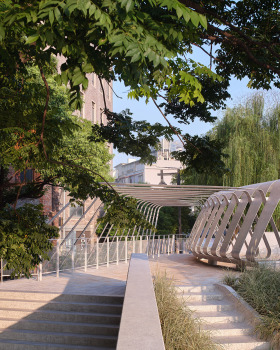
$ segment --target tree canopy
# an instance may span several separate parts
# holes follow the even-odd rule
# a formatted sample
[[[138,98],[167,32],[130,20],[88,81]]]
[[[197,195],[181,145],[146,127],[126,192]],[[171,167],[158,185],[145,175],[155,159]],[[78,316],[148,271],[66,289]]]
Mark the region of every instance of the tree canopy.
[[[74,130],[80,122],[75,121],[70,128],[65,119],[56,119],[60,112],[52,90],[53,78],[61,89],[63,85],[70,89],[70,103],[72,110],[81,108],[81,89],[86,89],[88,85],[87,73],[96,73],[100,82],[104,79],[109,83],[118,79],[130,88],[129,97],[138,99],[143,96],[153,100],[166,119],[169,113],[185,125],[197,117],[206,121],[213,120],[208,110],[224,107],[224,100],[228,97],[227,88],[232,74],[238,78],[249,77],[251,87],[269,89],[272,83],[279,87],[279,1],[264,0],[236,1],[226,0],[200,2],[195,0],[36,0],[32,1],[16,0],[3,0],[0,4],[0,52],[1,56],[0,71],[3,114],[1,116],[3,141],[1,152],[1,163],[4,169],[9,163],[19,170],[24,170],[27,165],[38,169],[46,179],[51,178],[52,183],[60,183],[75,197],[83,199],[87,196],[98,196],[105,200],[112,200],[115,193],[99,182],[105,179],[97,162],[90,170],[78,162],[74,149],[78,151],[73,138],[73,156],[65,153],[62,147],[69,147],[62,133],[78,137]],[[119,150],[152,161],[149,152],[149,146],[156,146],[160,135],[169,136],[176,133],[184,144],[184,151],[177,155],[178,159],[189,164],[198,171],[203,167],[209,171],[215,167],[217,175],[223,173],[225,164],[221,158],[221,146],[215,139],[185,136],[169,122],[168,128],[146,122],[133,122],[128,112],[114,113],[108,109],[104,98],[104,111],[109,121],[107,126],[102,125],[94,127],[90,139],[98,147],[106,141],[113,142]],[[210,68],[194,60],[191,55],[193,46],[198,46],[210,56]],[[37,68],[36,79],[41,79],[40,102],[36,101],[35,88],[27,75]],[[52,71],[52,58],[61,54],[66,58],[59,73]],[[8,118],[7,110],[11,107],[19,111],[22,119]],[[158,100],[163,97],[165,113],[161,111]],[[43,182],[38,178],[39,192]],[[33,124],[36,113],[36,129]],[[77,181],[76,174],[82,174]],[[21,106],[16,104],[20,100]]]
[[[45,66],[50,63],[52,55],[63,55],[66,61],[61,67],[61,73],[56,76],[57,83],[69,86],[71,91],[71,103],[74,108],[81,108],[80,85],[85,90],[88,84],[87,73],[96,73],[100,79],[104,79],[108,82],[118,79],[123,81],[130,89],[129,96],[136,99],[143,96],[156,102],[163,93],[166,102],[165,114],[171,113],[183,123],[188,123],[196,117],[210,122],[209,109],[223,107],[223,100],[228,97],[226,90],[232,74],[238,78],[249,77],[251,86],[269,88],[272,82],[279,86],[279,25],[278,21],[279,5],[277,1],[265,1],[260,4],[259,0],[243,1],[207,1],[202,3],[194,0],[150,0],[146,1],[128,0],[35,0],[31,2],[5,0],[0,3],[1,24],[0,28],[1,52],[2,62],[0,68],[0,77],[12,77],[23,73],[29,64],[38,66],[46,89],[46,103],[43,115],[43,119],[48,112],[48,82],[44,77]],[[128,120],[127,115],[114,113],[108,110],[105,102],[105,112],[110,120],[111,129],[101,127],[95,131],[94,140],[99,137],[114,142],[119,150],[138,156],[142,151],[145,155],[143,160],[147,160],[148,147],[156,144],[158,138],[150,136],[159,132],[159,127],[144,122],[138,125]],[[193,60],[191,55],[193,46],[198,46],[210,56],[210,68]],[[189,135],[183,136],[171,126],[160,132],[164,134],[177,133],[185,145],[192,144],[195,148],[206,140],[197,139],[190,140]],[[180,160],[191,160],[196,166],[200,166],[196,159],[210,157],[208,153],[201,151],[199,158],[196,153],[185,146],[185,154],[180,154]],[[181,115],[178,110],[183,103],[189,105]],[[215,153],[213,146],[207,140],[209,152]],[[135,133],[143,136],[142,139],[135,137]],[[41,140],[44,149],[44,134]],[[144,147],[136,148],[139,143]],[[218,75],[213,71],[214,65]],[[217,158],[218,166],[222,165]]]
[[[227,108],[223,117],[207,135],[209,139],[219,142],[222,146],[222,152],[227,155],[223,160],[229,171],[222,176],[204,173],[199,173],[191,169],[187,169],[185,174],[181,175],[185,184],[197,184],[222,185],[236,187],[278,179],[280,175],[280,136],[279,131],[280,111],[278,102],[269,104],[261,93],[257,93],[247,98],[241,103],[232,108]]]

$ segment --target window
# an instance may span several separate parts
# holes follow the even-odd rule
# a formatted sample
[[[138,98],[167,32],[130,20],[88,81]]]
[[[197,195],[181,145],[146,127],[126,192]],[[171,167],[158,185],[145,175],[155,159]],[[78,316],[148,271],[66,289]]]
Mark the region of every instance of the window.
[[[27,169],[21,172],[20,173],[20,182],[23,183],[25,183],[23,182],[29,183],[33,181],[34,172],[33,169]]]
[[[101,78],[99,82],[100,84],[100,92],[103,93],[103,91],[102,86],[104,89],[104,80],[103,82]]]
[[[103,119],[102,121],[103,114],[103,110],[104,109],[100,108],[100,119],[99,119],[101,126],[103,123]]]
[[[74,215],[72,216],[76,217],[81,217],[83,215],[84,211],[84,207],[82,206],[71,206],[70,209],[70,216]]]
[[[96,107],[94,102],[92,100],[92,110],[91,121],[94,123],[96,123]]]

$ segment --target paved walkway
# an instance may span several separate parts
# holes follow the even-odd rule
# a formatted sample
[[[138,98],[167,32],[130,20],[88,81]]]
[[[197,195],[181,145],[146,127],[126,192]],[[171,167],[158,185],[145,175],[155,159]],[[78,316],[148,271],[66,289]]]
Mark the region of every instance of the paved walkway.
[[[0,290],[8,290],[13,291],[55,293],[90,295],[124,295],[128,268],[129,264],[122,262],[118,265],[100,266],[98,270],[92,268],[88,268],[87,272],[78,269],[74,273],[68,272],[59,273],[61,277],[57,278],[53,275],[43,275],[43,279],[40,283],[35,279],[24,279],[10,281],[6,281],[0,285]],[[196,285],[220,282],[226,270],[215,266],[209,266],[198,261],[191,255],[163,255],[158,258],[150,259],[151,272],[154,274],[158,271],[166,272],[168,276],[173,278],[176,285]]]
[[[72,273],[70,272],[65,272],[61,273],[59,278],[53,275],[43,275],[43,279],[39,283],[35,278],[27,279],[23,278],[18,280],[6,281],[0,285],[0,291],[5,290],[28,292],[41,292],[48,293],[69,294],[92,295],[124,295],[128,268],[129,264],[121,263],[118,265],[100,266],[98,270],[93,268],[88,268],[87,273],[81,270],[77,270]]]
[[[168,277],[173,278],[175,285],[183,285],[181,286],[208,284],[218,283],[222,280],[224,275],[228,273],[228,269],[236,266],[232,264],[227,264],[215,266],[211,266],[199,261],[192,256],[194,255],[184,254],[174,255],[163,255],[158,258],[152,259],[150,261],[151,270],[154,275],[159,272],[163,273],[166,271]]]

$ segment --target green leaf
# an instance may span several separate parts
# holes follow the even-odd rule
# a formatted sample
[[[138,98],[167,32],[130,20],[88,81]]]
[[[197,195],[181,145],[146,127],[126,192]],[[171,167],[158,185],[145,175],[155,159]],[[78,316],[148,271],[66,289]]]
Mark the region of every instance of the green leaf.
[[[81,72],[76,74],[75,75],[73,78],[73,86],[76,86],[82,84],[84,80],[84,76]]]
[[[178,18],[181,18],[183,14],[183,12],[181,7],[178,3],[177,9],[176,7],[176,11]]]
[[[190,15],[191,17],[191,21],[195,27],[199,27],[198,26],[200,20],[199,16],[196,12],[192,11]]]
[[[139,60],[141,57],[141,55],[139,51],[138,53],[134,54],[131,60],[131,63],[138,61],[139,61]]]
[[[39,34],[37,33],[35,34],[34,34],[30,36],[26,39],[26,44],[29,44],[34,42],[38,40],[39,36]]]
[[[206,29],[207,29],[207,20],[205,16],[200,14],[199,13],[200,22],[202,26]]]
[[[0,40],[4,39],[5,37],[5,28],[2,26],[0,26]]]
[[[58,22],[61,22],[61,15],[60,10],[56,7],[54,11],[55,17]]]
[[[85,90],[88,88],[88,80],[89,79],[85,78],[82,83],[82,87],[84,91]]]
[[[51,27],[54,21],[54,13],[55,12],[51,11],[49,13],[49,18],[51,25]]]
[[[89,16],[93,16],[92,15],[96,10],[96,6],[93,4],[89,7]]]
[[[183,17],[186,22],[187,23],[188,23],[191,17],[190,15],[190,11],[191,10],[187,9],[183,12]]]

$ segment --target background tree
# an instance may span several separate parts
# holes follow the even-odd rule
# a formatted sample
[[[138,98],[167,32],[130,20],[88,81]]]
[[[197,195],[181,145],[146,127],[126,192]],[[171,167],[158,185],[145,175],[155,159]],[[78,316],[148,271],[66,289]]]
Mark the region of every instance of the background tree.
[[[280,146],[279,142],[280,138],[279,129],[280,115],[279,102],[265,106],[265,96],[259,93],[248,98],[241,104],[226,110],[223,117],[208,134],[209,138],[223,145],[222,150],[227,156],[223,160],[229,171],[222,176],[216,176],[212,174],[202,173],[189,169],[182,175],[184,184],[220,185],[237,187],[262,182],[278,179],[280,175]]]
[[[164,207],[160,209],[156,235],[166,235],[175,234],[179,232],[178,225],[178,207]],[[182,233],[186,234],[190,233],[191,230],[196,219],[196,217],[191,211],[190,207],[181,207],[181,217]]]

